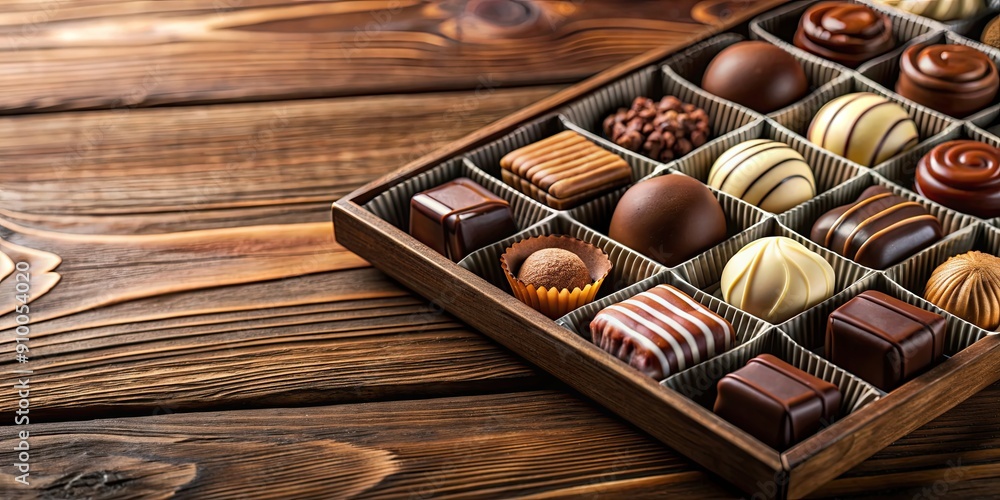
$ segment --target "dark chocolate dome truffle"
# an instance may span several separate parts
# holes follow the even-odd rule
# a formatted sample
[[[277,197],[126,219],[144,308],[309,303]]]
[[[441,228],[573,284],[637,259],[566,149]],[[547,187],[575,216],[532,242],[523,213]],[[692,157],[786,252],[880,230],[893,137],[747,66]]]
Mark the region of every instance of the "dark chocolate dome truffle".
[[[609,236],[632,249],[668,266],[675,266],[724,240],[727,233],[726,217],[717,199],[705,185],[692,178],[675,174],[656,177],[636,184],[624,194],[613,215],[609,231]]]
[[[918,162],[915,178],[915,187],[918,193],[936,202],[953,209],[983,218],[991,218],[1000,216],[1000,149],[985,143],[969,140],[956,140],[943,143],[935,147]]]
[[[807,78],[801,64],[789,53],[771,44],[760,41],[747,41],[737,43],[724,49],[710,63],[702,80],[702,88],[715,95],[748,107],[762,113],[769,113],[790,105],[807,94],[809,86]]]
[[[895,45],[891,21],[887,15],[880,13],[865,5],[846,2],[822,2],[811,7],[802,15],[798,29],[794,37],[794,44],[799,48],[821,57],[853,68],[870,59],[893,49]]]
[[[901,95],[918,103],[949,115],[961,118],[984,108],[992,103],[1000,88],[1000,77],[996,66],[989,56],[971,47],[954,44],[926,45],[917,44],[905,50],[900,60],[900,73],[895,90]]]
[[[583,288],[592,281],[588,267],[580,257],[568,250],[557,248],[547,248],[535,252],[528,256],[522,264],[517,277],[525,283],[547,288],[560,290],[565,289],[572,290],[576,288]]]

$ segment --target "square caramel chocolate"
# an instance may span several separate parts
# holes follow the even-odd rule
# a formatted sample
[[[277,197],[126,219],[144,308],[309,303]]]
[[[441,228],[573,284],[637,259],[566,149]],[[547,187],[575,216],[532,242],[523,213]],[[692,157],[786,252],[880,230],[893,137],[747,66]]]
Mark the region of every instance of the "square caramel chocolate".
[[[939,361],[942,357],[946,330],[946,318],[876,291],[866,291],[846,303],[831,314],[828,321],[825,345],[825,355],[830,361],[884,391],[890,391]]]
[[[842,397],[838,387],[799,369],[770,354],[763,354],[752,359],[742,368],[723,377],[718,384],[718,393],[714,408],[715,413],[778,451],[784,450],[812,435],[833,421],[839,410]]]
[[[415,238],[456,262],[478,249],[515,234],[517,229],[509,203],[468,178],[459,178],[414,195],[411,200],[410,224],[409,231]]]
[[[565,131],[508,153],[500,160],[502,181],[526,195],[555,209],[566,210],[610,192],[631,182],[631,168],[621,157],[604,149],[574,131]]]

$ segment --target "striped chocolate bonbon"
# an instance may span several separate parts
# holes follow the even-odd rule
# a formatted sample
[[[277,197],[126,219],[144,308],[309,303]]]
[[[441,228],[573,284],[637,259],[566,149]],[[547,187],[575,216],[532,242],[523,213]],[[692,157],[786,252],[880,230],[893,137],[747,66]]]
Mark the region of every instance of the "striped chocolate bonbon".
[[[917,145],[920,139],[916,125],[903,107],[883,97],[870,93],[853,93],[834,99],[821,108],[812,121],[807,134],[809,140],[820,147],[865,166],[877,165]]]
[[[811,167],[806,162],[802,155],[784,143],[767,139],[756,139],[741,143],[729,149],[716,160],[709,175],[708,184],[714,188],[727,193],[772,213],[781,213],[812,198],[816,192],[816,184]]]
[[[865,190],[856,202],[833,209],[819,218],[811,230],[811,240],[862,265],[875,269],[884,269],[897,263],[940,240],[943,234],[940,222],[921,204],[896,195],[883,186],[875,185]]]
[[[669,285],[659,285],[652,289],[601,310],[590,324],[593,340],[596,345],[646,374],[658,380],[712,358],[732,348],[736,342],[735,330],[729,322],[679,290]]]

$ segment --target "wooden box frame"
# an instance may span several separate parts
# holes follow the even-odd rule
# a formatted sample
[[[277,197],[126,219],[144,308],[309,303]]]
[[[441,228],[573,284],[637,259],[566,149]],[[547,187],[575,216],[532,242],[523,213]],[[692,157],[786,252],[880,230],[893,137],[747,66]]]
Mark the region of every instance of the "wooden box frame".
[[[597,347],[438,253],[420,251],[416,239],[362,207],[378,194],[463,153],[510,133],[522,124],[556,110],[570,102],[639,69],[657,63],[677,51],[730,28],[786,2],[782,0],[767,0],[699,37],[643,54],[489,125],[363,187],[332,205],[337,242],[368,260],[371,264],[528,360],[671,447],[750,494],[759,493],[766,497],[803,497],[892,443],[1000,379],[1000,335],[987,336],[923,375],[781,454],[776,452],[689,399],[611,359]]]

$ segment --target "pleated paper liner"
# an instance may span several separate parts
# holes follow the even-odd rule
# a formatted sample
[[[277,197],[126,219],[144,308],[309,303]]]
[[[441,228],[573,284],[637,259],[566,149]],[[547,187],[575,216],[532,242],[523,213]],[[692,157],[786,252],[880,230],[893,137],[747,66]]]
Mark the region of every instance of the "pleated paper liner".
[[[971,345],[982,337],[981,331],[971,328],[972,325],[941,309],[885,277],[884,273],[874,273],[806,313],[782,325],[781,329],[798,344],[825,359],[825,341],[829,316],[836,310],[865,291],[878,291],[912,305],[941,316],[946,319],[945,356],[950,357]]]
[[[874,173],[866,173],[842,185],[787,212],[778,218],[781,223],[802,237],[808,239],[814,224],[822,215],[835,208],[855,202],[865,189],[877,185],[884,186],[893,193],[906,199],[920,204],[939,220],[945,237],[976,223],[976,218],[948,209],[901,187]]]
[[[580,335],[585,339],[592,342],[592,333],[589,325],[598,312],[609,306],[626,300],[660,285],[671,285],[692,297],[697,302],[729,321],[736,333],[736,347],[745,343],[767,330],[769,326],[764,322],[698,290],[669,271],[664,271],[648,279],[582,307],[558,320],[558,323]],[[607,356],[614,358],[611,354]]]
[[[1000,148],[1000,138],[977,127],[969,122],[966,122],[962,125],[954,126],[931,140],[913,149],[878,167],[875,172],[897,185],[915,192],[915,177],[918,164],[921,158],[931,151],[935,147],[946,142],[954,140],[972,140],[982,142]]]
[[[460,158],[455,158],[387,190],[366,204],[364,208],[405,232],[409,232],[410,200],[416,194],[461,177],[469,178],[510,203],[518,229],[522,230],[540,222],[554,213],[551,209],[531,200]]]
[[[742,36],[731,33],[726,33],[715,37],[694,46],[668,59],[664,64],[664,69],[668,75],[675,75],[697,91],[706,95],[711,95],[701,87],[703,76],[709,64],[714,57],[723,50],[734,44],[746,40]],[[801,63],[809,82],[809,94],[804,98],[807,99],[835,81],[843,77],[844,73],[841,68],[817,57],[802,53],[789,52]],[[713,96],[713,98],[729,103],[729,101]]]
[[[863,76],[889,90],[894,91],[900,74],[900,59],[905,48],[917,44],[937,45],[942,44],[956,44],[970,47],[981,52],[990,57],[996,65],[1000,66],[1000,51],[986,45],[968,39],[949,32],[935,32],[913,40],[905,46],[877,58],[859,68],[859,73]],[[1000,93],[991,104],[965,117],[951,117],[957,120],[969,120],[980,124],[986,116],[995,116],[1000,107]],[[901,96],[899,97],[914,105],[919,105]]]
[[[756,122],[728,135],[704,148],[685,157],[672,166],[676,170],[706,183],[714,163],[727,150],[741,143],[755,139],[769,139],[785,143],[800,153],[812,169],[816,180],[817,196],[861,174],[863,168],[816,146],[774,122],[767,119]]]
[[[835,274],[835,293],[839,293],[865,276],[869,273],[867,269],[816,244],[778,223],[777,218],[768,218],[753,227],[674,269],[678,276],[699,289],[717,298],[722,299],[720,283],[722,273],[726,265],[738,251],[752,242],[766,237],[781,236],[790,238],[802,244],[825,259],[831,264]]]
[[[750,123],[755,119],[755,114],[745,108],[720,100],[694,87],[678,78],[655,67],[650,67],[615,82],[563,108],[561,112],[569,124],[604,138],[610,143],[612,139],[604,135],[603,126],[604,120],[621,108],[629,108],[636,97],[647,97],[658,101],[666,96],[674,96],[686,103],[692,104],[705,110],[709,117],[712,133],[709,142]]]
[[[661,164],[639,155],[627,151],[605,140],[586,131],[574,128],[568,128],[561,117],[557,115],[549,115],[522,126],[508,135],[470,152],[465,156],[471,163],[498,181],[502,183],[502,169],[500,165],[501,158],[507,154],[522,147],[529,145],[567,130],[571,130],[578,133],[599,146],[623,158],[629,165],[632,170],[633,181],[651,174]]]
[[[769,217],[768,213],[727,194],[714,189],[709,188],[719,202],[727,221],[727,238],[733,237]],[[611,193],[589,203],[580,206],[566,213],[568,216],[603,235],[607,235],[613,213],[618,203],[626,190],[622,189]],[[647,179],[664,175],[684,175],[679,173],[672,172],[668,169],[660,169]],[[647,257],[658,260],[662,257],[655,248]],[[632,249],[642,254],[642,249]]]
[[[932,111],[901,98],[893,92],[889,91],[859,75],[848,77],[822,89],[797,105],[770,115],[776,122],[803,137],[807,137],[807,131],[812,120],[821,107],[840,96],[858,92],[870,92],[884,97],[901,105],[916,123],[922,142],[930,139],[954,125],[956,121],[945,115]]]
[[[809,7],[827,0],[807,0],[786,5],[763,14],[754,19],[750,24],[751,37],[768,41],[797,54],[810,54],[805,51],[794,46],[794,36],[798,28],[801,17]],[[906,14],[898,10],[882,6],[871,6],[874,10],[886,14],[891,19],[893,37],[898,47],[915,38],[937,30],[937,26],[918,16]],[[833,61],[822,59],[827,62],[841,67],[845,72],[849,69]],[[855,1],[850,1],[846,3],[863,3]]]
[[[500,262],[506,278],[514,296],[524,303],[551,318],[556,319],[594,300],[613,266],[606,253],[578,239],[565,236],[546,235],[515,242],[501,255]],[[518,277],[518,271],[526,260],[534,253],[546,249],[560,249],[569,251],[581,258],[590,274],[590,282],[581,288],[567,289],[547,288],[535,283],[523,281]]]
[[[935,269],[950,258],[971,251],[979,251],[1000,257],[1000,229],[983,222],[978,222],[950,236],[938,244],[887,270],[884,275],[909,292],[923,298],[927,282]],[[996,333],[981,328],[960,318],[956,318],[966,330],[962,335],[968,335],[970,339],[978,339],[985,335]]]
[[[672,376],[663,381],[661,385],[680,393],[712,412],[717,393],[717,384],[724,376],[745,366],[750,359],[763,354],[771,354],[799,369],[837,386],[842,395],[841,408],[837,419],[832,425],[846,416],[880,399],[881,393],[872,386],[798,345],[780,329],[773,327],[737,348],[701,364]]]
[[[604,281],[595,298],[607,296],[644,280],[665,269],[660,265],[571,220],[563,214],[557,214],[509,238],[474,252],[457,264],[467,269],[509,294],[513,295],[510,284],[501,266],[500,258],[509,247],[516,243],[535,236],[563,235],[573,237],[596,246],[607,254],[612,263],[611,273]]]

